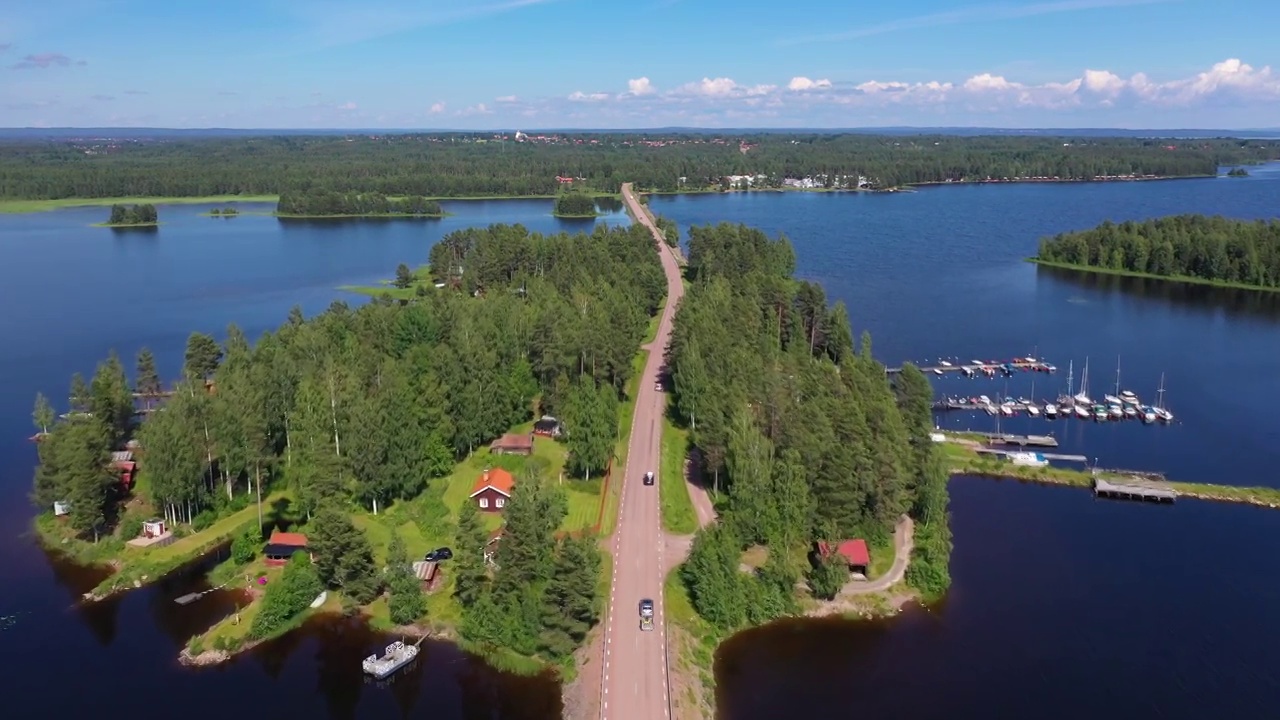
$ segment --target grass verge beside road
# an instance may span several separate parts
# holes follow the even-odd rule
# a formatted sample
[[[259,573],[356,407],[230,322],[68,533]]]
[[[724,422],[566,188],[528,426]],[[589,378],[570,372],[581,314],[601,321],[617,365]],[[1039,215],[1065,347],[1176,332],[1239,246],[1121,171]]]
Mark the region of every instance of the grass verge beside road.
[[[698,528],[697,515],[686,484],[685,465],[689,450],[688,431],[679,428],[664,414],[661,442],[661,462],[659,476],[660,502],[663,526],[667,532],[684,535],[693,534]]]

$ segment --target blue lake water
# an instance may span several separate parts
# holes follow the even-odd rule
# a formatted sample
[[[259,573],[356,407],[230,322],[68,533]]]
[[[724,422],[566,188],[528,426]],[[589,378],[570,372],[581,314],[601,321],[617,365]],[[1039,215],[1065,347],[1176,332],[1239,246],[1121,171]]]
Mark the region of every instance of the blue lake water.
[[[166,377],[178,372],[184,340],[192,330],[219,334],[233,321],[252,337],[279,324],[294,304],[311,316],[335,300],[364,301],[335,288],[390,277],[397,263],[423,264],[432,244],[451,229],[506,221],[546,233],[628,221],[620,213],[586,222],[555,220],[548,201],[445,202],[451,218],[409,222],[284,223],[263,214],[209,219],[204,206],[165,206],[156,232],[118,232],[89,226],[106,215],[102,207],[0,217],[0,369],[0,518],[10,541],[0,545],[0,617],[0,660],[31,697],[58,697],[64,712],[139,712],[180,703],[190,718],[221,717],[234,710],[321,717],[379,717],[413,707],[440,717],[555,717],[560,709],[554,684],[502,677],[443,644],[429,654],[427,668],[393,692],[364,691],[346,667],[375,641],[348,627],[315,629],[221,670],[189,673],[173,663],[184,634],[169,609],[176,586],[141,590],[87,611],[67,609],[81,580],[21,536],[33,512],[26,499],[35,458],[29,412],[37,390],[63,404],[71,372],[86,373],[113,347],[131,368],[138,348],[152,347]],[[1280,625],[1271,612],[1280,591],[1272,547],[1280,527],[1280,512],[1187,502],[1171,508],[1096,502],[1083,492],[960,479],[954,482],[955,589],[945,608],[886,624],[842,624],[839,630],[764,629],[738,637],[721,653],[720,682],[724,717],[843,717],[866,710],[896,717],[935,717],[948,707],[972,717],[1074,717],[1122,710],[1131,717],[1264,717],[1280,696],[1265,658],[1280,641]],[[1280,297],[1046,271],[1024,262],[1041,236],[1112,221],[1190,211],[1265,218],[1280,208],[1280,166],[1267,166],[1247,178],[1123,184],[942,187],[895,195],[778,194],[654,197],[651,206],[682,226],[732,220],[789,236],[797,250],[799,273],[847,304],[856,331],[871,331],[876,355],[887,363],[1041,355],[1062,369],[1054,376],[1035,375],[1035,396],[1055,396],[1064,390],[1069,360],[1078,378],[1087,357],[1092,395],[1110,392],[1119,355],[1123,386],[1151,400],[1163,372],[1173,426],[1011,419],[1003,430],[1054,432],[1067,452],[1086,454],[1105,465],[1164,471],[1179,479],[1275,486],[1280,452],[1273,409],[1280,404]],[[1031,374],[1008,380],[936,380],[939,393],[1030,395]],[[53,646],[72,657],[58,673],[30,660]],[[940,417],[946,426],[995,430],[990,417]],[[1091,692],[1113,703],[1067,702]],[[81,693],[65,694],[71,666]]]

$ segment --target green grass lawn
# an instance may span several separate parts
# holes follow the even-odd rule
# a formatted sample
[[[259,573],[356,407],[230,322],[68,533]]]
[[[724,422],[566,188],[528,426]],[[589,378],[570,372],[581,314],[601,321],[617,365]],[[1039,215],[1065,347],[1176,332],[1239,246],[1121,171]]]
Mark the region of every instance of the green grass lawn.
[[[661,440],[661,460],[659,476],[660,504],[664,529],[675,534],[693,534],[698,526],[696,513],[684,476],[684,466],[688,451],[688,431],[677,427],[670,419],[664,416]]]
[[[278,195],[218,195],[216,196],[184,197],[124,197],[102,198],[69,198],[50,200],[20,200],[10,199],[0,200],[0,213],[28,213],[49,211],[69,207],[106,206],[117,204],[131,205],[136,204],[192,204],[246,202],[278,202]]]

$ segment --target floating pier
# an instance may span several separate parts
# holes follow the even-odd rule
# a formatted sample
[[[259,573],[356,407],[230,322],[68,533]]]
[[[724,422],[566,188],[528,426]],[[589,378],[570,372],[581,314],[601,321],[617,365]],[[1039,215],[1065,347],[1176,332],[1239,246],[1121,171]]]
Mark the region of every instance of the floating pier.
[[[1088,458],[1083,455],[1045,453],[1037,453],[1046,460],[1055,460],[1060,461],[1088,463]],[[1009,455],[1011,451],[1001,450],[986,448],[974,448],[975,452],[983,454],[1005,456]]]
[[[1010,445],[1045,447],[1058,447],[1059,443],[1057,439],[1051,436],[1041,435],[1019,435],[1000,433],[974,432],[967,432],[967,434],[984,436],[990,443]]]
[[[1094,481],[1094,488],[1095,496],[1105,498],[1143,501],[1161,503],[1174,503],[1178,493],[1171,489],[1159,487],[1137,478],[1132,481],[1121,484],[1111,482],[1095,476]]]

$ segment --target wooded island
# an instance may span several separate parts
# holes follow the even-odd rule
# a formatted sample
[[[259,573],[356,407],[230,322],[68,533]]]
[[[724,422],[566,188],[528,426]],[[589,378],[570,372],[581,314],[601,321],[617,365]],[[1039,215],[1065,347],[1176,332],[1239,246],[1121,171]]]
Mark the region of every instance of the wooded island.
[[[592,218],[598,215],[594,199],[591,195],[580,192],[569,191],[558,195],[554,204],[553,215],[562,218]]]
[[[1041,240],[1038,255],[1031,260],[1041,264],[1094,272],[1160,278],[1196,283],[1266,290],[1280,290],[1280,221],[1251,221],[1187,214],[1141,221],[1107,222],[1091,230],[1060,234]]]
[[[115,204],[111,208],[108,220],[101,225],[108,227],[146,227],[158,225],[158,214],[155,206],[151,204],[140,204],[129,206],[121,204]]]
[[[922,183],[1117,180],[1218,175],[1218,168],[1280,159],[1280,143],[1268,140],[836,134],[660,133],[560,133],[517,141],[512,136],[489,133],[459,133],[187,139],[160,143],[136,142],[105,144],[96,141],[0,142],[0,200],[103,198],[311,195],[317,187],[338,194],[379,193],[387,197],[417,196],[439,198],[556,196],[563,186],[562,176],[572,167],[576,188],[614,195],[626,179],[648,192],[704,192],[739,187],[758,189],[884,189]],[[313,209],[289,203],[280,209],[287,214]],[[350,208],[326,204],[316,209],[326,214]]]
[[[444,217],[444,212],[438,202],[416,195],[399,198],[390,198],[378,192],[359,193],[351,192],[343,193],[327,190],[312,190],[308,191],[291,191],[282,193],[277,204],[276,216],[291,218],[332,218],[349,217],[354,218],[401,217],[434,218]]]

